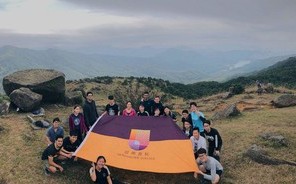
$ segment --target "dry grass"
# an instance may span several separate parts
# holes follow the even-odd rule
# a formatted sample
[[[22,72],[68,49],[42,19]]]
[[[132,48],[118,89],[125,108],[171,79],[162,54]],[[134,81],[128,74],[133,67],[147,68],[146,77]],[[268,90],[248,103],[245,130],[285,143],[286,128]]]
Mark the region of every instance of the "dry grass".
[[[247,104],[256,106],[256,109],[249,110],[247,109],[243,111],[241,116],[235,118],[215,121],[213,126],[220,131],[223,139],[222,163],[225,169],[224,177],[221,183],[295,183],[295,178],[296,167],[285,165],[273,166],[258,164],[243,156],[244,151],[253,144],[257,144],[265,149],[269,155],[273,157],[290,161],[296,161],[296,115],[295,117],[296,107],[276,109],[270,107],[269,102],[280,94],[264,95],[259,97],[255,94],[250,94],[252,98],[245,99],[246,94],[242,94],[226,100],[222,100],[214,96],[207,99],[199,99],[198,102],[202,111],[209,117],[220,108],[215,107],[243,101]],[[13,113],[0,117],[0,151],[0,183],[10,183],[14,184],[23,183],[58,183],[62,184],[87,183],[91,183],[88,174],[89,163],[82,161],[78,163],[67,165],[64,173],[59,173],[55,175],[45,176],[42,167],[42,162],[40,158],[42,152],[45,148],[44,137],[45,130],[32,130],[26,118],[26,114],[20,114]],[[151,183],[155,184],[160,183],[171,183],[183,184],[198,183],[192,178],[192,173],[182,174],[160,174],[141,172],[137,172],[111,168],[112,175],[121,181],[138,184]],[[273,132],[281,134],[288,140],[288,147],[276,147],[263,141],[258,136],[263,132]],[[46,107],[46,119],[52,120],[55,117],[60,117],[64,122],[72,111],[72,107],[62,108],[53,105]],[[176,98],[173,102],[177,112],[181,111],[186,105],[184,101]],[[105,102],[101,97],[98,98],[99,102]]]

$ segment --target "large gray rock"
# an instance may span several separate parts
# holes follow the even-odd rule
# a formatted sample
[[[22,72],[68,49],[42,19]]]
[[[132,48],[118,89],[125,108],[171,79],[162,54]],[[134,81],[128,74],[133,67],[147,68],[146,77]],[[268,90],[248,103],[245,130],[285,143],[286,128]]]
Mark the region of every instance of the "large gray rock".
[[[53,102],[51,103],[59,102],[63,102],[65,93],[65,75],[59,71],[44,69],[31,69],[27,70],[18,71],[3,78],[3,87],[5,92],[8,96],[15,90],[24,87],[28,88],[34,92],[38,93],[43,95],[43,102]]]
[[[265,133],[260,134],[260,137],[265,140],[275,144],[277,146],[287,146],[287,142],[284,136],[274,133],[267,132]]]
[[[296,95],[290,94],[286,94],[282,95],[272,101],[274,106],[279,108],[284,107],[295,106],[296,104]]]
[[[69,106],[78,105],[82,105],[83,103],[83,95],[81,91],[73,91],[69,92],[66,92],[65,97],[65,105]]]
[[[9,96],[12,102],[23,111],[28,112],[29,112],[38,108],[39,108],[40,105],[42,100],[42,95],[36,93],[27,88],[21,88],[13,91]]]
[[[7,114],[9,111],[10,102],[5,100],[1,102],[0,105],[0,115],[5,114]]]
[[[236,104],[233,104],[226,107],[226,108],[220,111],[215,113],[212,118],[212,119],[216,120],[217,119],[222,119],[224,118],[236,116],[240,114],[240,111],[237,109]]]
[[[255,144],[254,144],[249,148],[248,148],[244,154],[244,156],[248,157],[252,160],[258,163],[260,163],[266,165],[275,165],[286,164],[294,166],[296,166],[296,163],[294,162],[277,159],[273,158],[269,156],[268,156],[267,152],[260,147]]]

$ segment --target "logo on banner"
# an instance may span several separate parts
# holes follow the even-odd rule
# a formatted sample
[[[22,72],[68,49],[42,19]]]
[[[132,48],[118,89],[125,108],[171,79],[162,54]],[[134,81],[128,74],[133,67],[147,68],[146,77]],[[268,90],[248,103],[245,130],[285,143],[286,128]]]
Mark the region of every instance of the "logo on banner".
[[[131,131],[129,139],[129,145],[131,149],[136,150],[142,150],[146,148],[148,146],[150,138],[150,130],[145,130],[131,129]]]

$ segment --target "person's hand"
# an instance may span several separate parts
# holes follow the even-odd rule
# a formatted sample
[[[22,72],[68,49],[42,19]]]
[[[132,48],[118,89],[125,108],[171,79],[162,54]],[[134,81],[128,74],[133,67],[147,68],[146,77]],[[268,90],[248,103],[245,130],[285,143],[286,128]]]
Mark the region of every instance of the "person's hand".
[[[72,158],[72,153],[68,153],[70,154],[67,154],[67,158]]]
[[[75,163],[78,159],[78,157],[74,157],[74,158]]]
[[[194,178],[197,178],[198,174],[197,172],[194,172],[194,176],[193,174]]]
[[[220,152],[217,150],[215,150],[215,155],[218,156],[220,155]]]
[[[62,173],[64,169],[63,168],[63,167],[59,166],[58,168]]]
[[[95,169],[95,163],[93,161],[92,164],[91,164],[94,169]]]

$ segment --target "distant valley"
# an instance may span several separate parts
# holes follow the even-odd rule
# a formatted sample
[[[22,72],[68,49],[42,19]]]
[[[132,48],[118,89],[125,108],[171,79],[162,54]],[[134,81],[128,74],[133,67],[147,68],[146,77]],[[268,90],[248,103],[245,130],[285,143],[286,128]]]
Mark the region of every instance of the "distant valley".
[[[55,49],[41,50],[36,50],[21,48],[10,46],[0,47],[0,78],[19,70],[34,68],[42,68],[55,69],[65,73],[67,80],[86,78],[90,78],[98,76],[119,76],[126,77],[130,76],[159,78],[173,82],[178,82],[186,84],[202,81],[225,81],[232,78],[253,73],[276,63],[289,57],[290,56],[283,56],[264,58],[264,54],[248,51],[215,52],[211,53],[207,52],[202,52],[180,49],[169,49],[151,56],[135,56],[128,55],[124,56],[114,53],[114,55],[98,54],[86,54],[75,52],[64,51]]]

